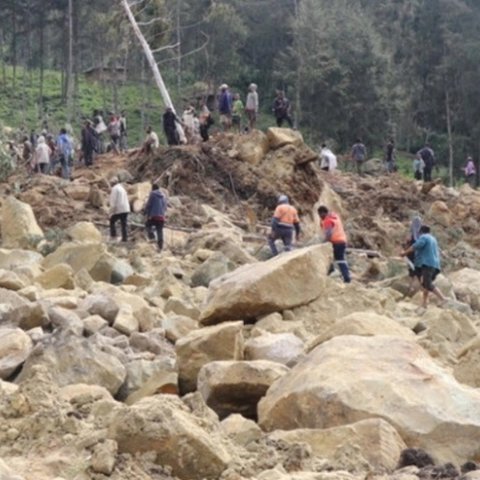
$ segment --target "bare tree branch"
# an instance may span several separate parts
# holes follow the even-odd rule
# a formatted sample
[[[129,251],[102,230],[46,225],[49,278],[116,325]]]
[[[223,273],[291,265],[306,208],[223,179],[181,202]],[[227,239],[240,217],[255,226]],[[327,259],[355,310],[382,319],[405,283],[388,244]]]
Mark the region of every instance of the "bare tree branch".
[[[161,47],[151,51],[153,52],[151,53],[156,53],[169,49],[177,48],[180,44],[180,42],[177,42],[177,43]]]
[[[206,41],[199,47],[184,54],[180,56],[180,58],[184,58],[188,56],[190,56],[204,49],[205,49],[209,42],[209,36],[204,33],[205,32],[200,32],[206,39]],[[175,57],[168,58],[157,62],[157,65],[161,65],[170,61],[174,60],[178,60],[179,56],[175,56]]]

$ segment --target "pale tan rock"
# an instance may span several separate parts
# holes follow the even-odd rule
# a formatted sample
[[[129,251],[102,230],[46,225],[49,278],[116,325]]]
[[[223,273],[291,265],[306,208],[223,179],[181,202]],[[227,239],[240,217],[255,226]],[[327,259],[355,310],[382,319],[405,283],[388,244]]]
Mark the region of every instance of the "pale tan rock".
[[[268,435],[271,440],[285,442],[289,444],[306,443],[311,447],[312,455],[327,459],[331,467],[338,470],[347,469],[351,471],[371,470],[391,472],[396,469],[401,452],[407,447],[399,434],[389,423],[379,418],[372,418],[351,424],[325,429],[298,429],[289,431],[278,430]]]
[[[61,388],[59,393],[61,398],[71,403],[81,404],[90,403],[101,400],[105,400],[110,401],[114,399],[108,390],[102,386],[85,384],[79,383],[81,384],[72,384]]]
[[[2,245],[6,248],[32,248],[40,240],[44,238],[43,232],[37,223],[30,205],[19,201],[14,196],[10,196],[2,201],[1,218]]]
[[[106,203],[106,201],[105,194],[99,189],[97,185],[91,185],[88,198],[87,200],[88,202],[92,207],[100,209],[103,208]]]
[[[87,339],[69,334],[59,333],[51,338],[48,344],[37,350],[27,359],[17,380],[21,382],[34,377],[37,366],[43,366],[50,372],[58,386],[62,387],[68,385],[82,383],[104,386],[112,395],[116,394],[126,378],[126,369],[117,358],[104,352],[94,343]]]
[[[25,250],[15,249],[11,250],[9,249],[0,249],[0,268],[7,270],[12,270],[20,267],[31,266],[35,267],[40,265],[41,261],[43,260],[43,256],[40,253],[29,250]]]
[[[175,345],[175,349],[177,356],[180,388],[182,392],[189,392],[195,390],[197,385],[197,376],[202,366],[210,362],[218,360],[239,360],[243,359],[244,338],[243,337],[243,322],[228,322],[215,326],[207,327],[192,331],[188,334],[178,340]]]
[[[250,338],[245,344],[245,358],[248,360],[266,360],[286,365],[293,362],[303,354],[304,350],[304,342],[298,337],[292,333],[282,333],[274,334],[265,332],[260,335]]]
[[[168,299],[165,305],[164,310],[166,314],[171,313],[178,315],[186,316],[191,318],[197,321],[200,315],[200,311],[198,307],[194,305],[190,302],[184,299],[172,296],[168,298]]]
[[[18,391],[18,385],[5,381],[4,381],[0,379],[0,393],[3,394],[7,395],[11,395]]]
[[[90,186],[87,184],[81,184],[74,182],[72,182],[66,186],[65,190],[68,196],[72,199],[78,201],[85,202],[89,199]]]
[[[99,293],[89,295],[79,304],[79,308],[86,311],[92,315],[98,315],[107,320],[109,324],[113,324],[120,309],[119,304],[108,294]]]
[[[43,268],[48,269],[59,264],[69,264],[75,273],[84,268],[89,272],[93,271],[97,264],[105,254],[106,250],[105,244],[97,243],[90,243],[68,242],[63,244],[54,252],[46,257],[43,262]]]
[[[152,282],[152,278],[150,275],[146,274],[140,274],[135,272],[124,279],[123,284],[126,285],[134,285],[140,287],[148,285]]]
[[[331,245],[320,245],[280,255],[266,262],[250,265],[246,265],[218,279],[210,284],[210,292],[207,304],[201,314],[200,323],[209,325],[232,319],[246,319],[307,304],[318,297],[324,288],[326,275],[331,261]],[[304,287],[309,284],[309,288]]]
[[[239,445],[245,446],[251,442],[260,439],[263,435],[263,433],[259,426],[253,421],[239,414],[231,414],[221,421],[220,426],[221,431]]]
[[[50,324],[50,320],[47,309],[45,306],[37,302],[33,303],[29,302],[14,308],[9,312],[8,312],[5,319],[9,323],[19,327],[24,330],[29,330],[36,327],[45,327]]]
[[[301,134],[298,130],[287,129],[287,128],[270,127],[267,131],[267,137],[269,142],[270,148],[275,149],[282,147],[286,145],[293,145],[299,147],[303,145],[303,138]]]
[[[108,321],[99,315],[92,315],[82,319],[85,331],[88,335],[92,335],[96,333],[108,325]]]
[[[97,229],[93,223],[85,221],[83,221],[75,224],[68,228],[66,232],[73,241],[83,242],[90,243],[97,243],[97,244],[102,242],[102,236],[101,232]]]
[[[28,357],[32,349],[33,345],[32,341],[28,335],[22,330],[18,328],[2,328],[0,331],[0,378],[4,380],[8,379],[15,371],[18,367],[22,365]]]
[[[372,336],[377,335],[383,335],[396,336],[408,339],[415,339],[415,334],[411,330],[401,325],[394,320],[384,315],[380,315],[374,312],[360,312],[353,313],[339,320],[330,328],[324,333],[317,337],[307,345],[306,349],[307,353],[320,344],[337,336],[346,335]]]
[[[201,286],[208,287],[211,281],[234,270],[236,265],[231,261],[221,252],[216,252],[194,270],[191,279],[191,283],[192,287],[196,287]]]
[[[178,375],[176,372],[168,371],[159,371],[150,376],[148,380],[137,390],[132,393],[126,398],[125,402],[127,405],[131,405],[146,397],[161,394],[178,394]]]
[[[269,150],[270,146],[269,139],[266,134],[259,130],[253,130],[249,135],[243,138],[242,141],[235,145],[235,149],[237,153],[237,157],[242,161],[254,165],[260,164]]]
[[[40,299],[41,293],[40,289],[39,287],[34,285],[30,285],[18,291],[18,294],[33,302],[34,302]]]
[[[444,227],[449,227],[452,223],[452,214],[447,204],[442,201],[438,200],[433,202],[430,207],[428,213],[428,217],[434,222]]]
[[[14,272],[1,269],[0,272],[0,288],[4,288],[10,290],[17,291],[22,289],[26,286],[24,281]]]
[[[460,270],[452,273],[448,275],[449,280],[452,282],[455,295],[461,301],[470,305],[473,310],[478,311],[480,310],[480,271],[470,268],[464,268]]]
[[[83,322],[76,313],[68,309],[59,306],[56,306],[49,308],[48,313],[51,322],[54,327],[66,330],[68,330],[73,334],[80,336],[83,334],[84,326]]]
[[[162,321],[162,327],[165,331],[166,337],[171,341],[175,343],[178,339],[183,337],[187,335],[191,331],[199,328],[198,322],[189,317],[181,315],[167,315]]]
[[[173,475],[188,480],[217,479],[231,461],[231,457],[218,438],[211,432],[206,431],[198,418],[190,413],[188,409],[179,398],[169,395],[159,395],[152,397],[148,397],[129,407],[124,408],[115,413],[109,432],[111,438],[117,441],[119,448],[119,452],[127,452],[132,454],[155,451],[157,463],[171,467]]]
[[[153,185],[149,182],[141,182],[130,186],[128,188],[129,199],[130,203],[133,207],[133,212],[137,213],[142,212],[148,199],[150,193]]]
[[[124,334],[128,336],[128,335],[139,330],[139,323],[137,319],[133,314],[132,306],[126,305],[122,305],[117,315],[113,324],[113,328]]]
[[[478,445],[473,439],[480,438],[480,393],[476,390],[459,384],[448,371],[437,365],[426,352],[413,341],[397,337],[381,336],[368,337],[352,336],[340,336],[320,345],[270,388],[258,407],[259,423],[264,429],[329,428],[371,418],[384,418],[397,430],[407,445],[426,449],[439,462],[451,461],[462,462],[470,458],[475,458],[479,451]]]
[[[91,467],[94,472],[100,473],[105,475],[109,475],[113,472],[115,464],[118,447],[117,443],[113,440],[108,439],[103,442],[97,444],[94,449],[91,461]]]
[[[265,360],[255,361],[215,361],[204,365],[198,374],[197,387],[207,405],[217,413],[221,419],[233,413],[239,413],[248,418],[255,418],[256,414],[258,401],[263,397],[270,386],[277,380],[287,373],[289,369],[283,365]]]

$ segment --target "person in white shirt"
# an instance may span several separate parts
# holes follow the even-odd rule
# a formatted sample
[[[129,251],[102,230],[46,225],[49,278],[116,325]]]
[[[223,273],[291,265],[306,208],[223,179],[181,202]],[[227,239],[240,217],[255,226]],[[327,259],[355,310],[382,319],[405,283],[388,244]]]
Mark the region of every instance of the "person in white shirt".
[[[43,135],[40,135],[37,141],[37,144],[33,158],[33,164],[32,166],[34,170],[40,173],[47,173],[49,168],[51,151],[50,147],[47,144]]]
[[[320,165],[321,170],[331,172],[337,169],[337,160],[336,155],[325,145],[327,144],[322,144],[321,148],[320,157],[321,160]]]
[[[113,177],[110,182],[113,186],[110,196],[110,236],[113,241],[117,238],[116,229],[116,224],[120,219],[121,225],[122,242],[127,242],[127,223],[128,215],[130,212],[130,206],[127,192],[117,177]]]
[[[249,122],[249,130],[251,131],[255,126],[257,118],[259,107],[259,99],[257,91],[257,85],[253,83],[249,86],[247,97],[245,109]]]
[[[158,135],[153,130],[151,126],[149,126],[146,131],[147,134],[142,148],[140,153],[150,153],[157,149],[158,149],[159,145],[160,145]]]

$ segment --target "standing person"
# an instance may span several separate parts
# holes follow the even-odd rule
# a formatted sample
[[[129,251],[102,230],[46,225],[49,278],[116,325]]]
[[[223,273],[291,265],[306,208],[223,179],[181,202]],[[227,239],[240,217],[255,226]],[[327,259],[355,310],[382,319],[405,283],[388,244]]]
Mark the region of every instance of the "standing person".
[[[426,308],[428,304],[428,299],[430,292],[439,298],[442,303],[446,301],[446,299],[437,287],[433,283],[436,277],[440,272],[440,254],[436,238],[431,234],[429,226],[423,225],[420,229],[420,236],[414,244],[402,252],[400,256],[407,256],[413,252],[415,255],[415,267],[419,268],[421,272],[421,281],[423,292],[422,308]]]
[[[417,154],[424,162],[423,177],[424,182],[428,182],[432,181],[432,176],[431,176],[433,168],[435,164],[435,155],[433,150],[427,142],[425,145]]]
[[[46,143],[45,137],[42,135],[38,137],[34,155],[33,156],[32,168],[35,172],[47,174],[50,163],[50,156],[51,152],[50,149]]]
[[[218,99],[218,108],[220,115],[220,123],[224,131],[228,131],[232,125],[232,119],[233,99],[232,95],[227,84],[222,84],[220,87],[220,93]]]
[[[413,162],[414,179],[418,180],[422,180],[423,176],[424,167],[425,165],[423,159],[417,154]]]
[[[116,223],[120,220],[121,226],[122,242],[127,242],[127,223],[128,215],[130,212],[130,206],[127,193],[125,189],[116,176],[111,179],[111,183],[113,186],[110,196],[110,236],[111,240],[115,241],[117,237],[116,230]]]
[[[119,119],[114,115],[112,115],[108,126],[108,130],[111,140],[110,147],[116,154],[120,154],[120,136],[121,132],[120,123]]]
[[[176,122],[178,121],[177,117],[173,111],[172,107],[167,107],[163,115],[163,127],[165,135],[167,140],[167,144],[170,146],[179,145],[180,142]]]
[[[94,129],[90,120],[87,120],[84,125],[81,132],[81,147],[83,155],[85,166],[89,167],[93,165],[93,159],[94,153],[96,149],[97,143],[96,133]]]
[[[473,159],[470,155],[467,159],[467,163],[464,169],[465,177],[467,183],[473,188],[475,188],[476,184],[476,170]]]
[[[193,105],[189,105],[184,111],[182,115],[181,122],[184,128],[184,132],[187,140],[187,144],[191,144],[194,143],[195,127],[195,110]]]
[[[49,172],[50,174],[54,174],[54,170],[58,160],[58,155],[57,146],[53,136],[54,135],[48,134],[46,138],[46,142],[48,146],[50,149],[50,159]]]
[[[352,161],[354,162],[358,175],[363,175],[363,165],[367,157],[367,151],[365,146],[362,142],[360,138],[357,138],[355,143],[352,147],[351,154]]]
[[[329,269],[331,274],[334,270],[334,263],[338,266],[345,283],[350,283],[351,279],[348,264],[345,257],[347,242],[347,238],[340,218],[337,214],[330,212],[326,206],[320,206],[317,211],[320,218],[320,226],[325,236],[325,241],[331,243],[333,247],[334,262]]]
[[[57,146],[58,160],[62,167],[62,176],[65,180],[70,178],[70,161],[73,154],[73,144],[71,139],[67,133],[66,129],[62,128],[59,135],[57,139]]]
[[[155,238],[152,229],[155,228],[157,241],[159,250],[162,250],[163,246],[163,229],[165,221],[165,216],[167,208],[167,201],[164,195],[160,190],[158,184],[153,184],[152,189],[145,207],[145,214],[147,219],[145,225],[148,237],[151,241]]]
[[[27,166],[27,169],[30,173],[32,166],[32,158],[34,154],[34,151],[31,143],[28,136],[25,135],[22,139],[22,155],[21,155],[25,165]]]
[[[242,130],[242,117],[244,110],[244,105],[238,93],[236,93],[233,98],[234,98],[232,110],[232,123],[233,127],[237,129],[240,134]]]
[[[386,170],[388,174],[393,174],[396,170],[396,164],[395,159],[396,161],[395,152],[395,147],[394,140],[390,139],[387,144],[386,147],[385,152]]]
[[[416,278],[421,286],[421,269],[415,266],[415,252],[410,252],[406,257],[408,264],[408,272],[410,280],[409,289],[408,291],[410,295],[413,294],[414,288],[414,283]],[[422,219],[416,212],[412,218],[409,235],[406,242],[405,247],[407,249],[414,245],[420,236],[420,230],[422,226]]]
[[[147,135],[146,136],[144,143],[140,152],[143,153],[149,154],[155,151],[160,146],[158,136],[151,126],[148,126],[146,130]]]
[[[101,154],[105,152],[105,144],[103,134],[107,131],[107,127],[99,110],[94,110],[94,116],[93,121],[97,139],[97,146],[96,151]]]
[[[36,133],[34,129],[32,129],[30,133],[30,137],[29,139],[33,149],[35,149],[37,145],[38,136]]]
[[[199,120],[199,124],[201,138],[205,142],[209,140],[209,130],[210,126],[214,123],[209,109],[205,101],[203,101],[200,111]]]
[[[272,110],[276,119],[277,126],[282,127],[284,121],[288,121],[287,122],[290,128],[293,128],[293,124],[290,113],[291,109],[290,102],[286,97],[284,91],[278,89],[276,97],[273,104]]]
[[[271,232],[268,238],[268,242],[273,256],[279,255],[275,243],[276,239],[281,239],[284,245],[284,251],[292,251],[293,231],[295,230],[297,241],[301,232],[298,214],[296,208],[289,204],[289,198],[285,195],[280,195],[278,199],[277,206],[272,217],[271,228]]]
[[[127,126],[126,114],[124,110],[122,110],[119,118],[120,128],[120,150],[123,152],[127,150],[128,146],[127,139],[128,139]]]
[[[259,99],[257,91],[257,86],[254,82],[249,85],[246,101],[245,111],[248,119],[249,125],[248,124],[249,131],[254,130],[259,110]]]
[[[333,172],[337,167],[337,158],[335,154],[329,149],[325,143],[321,145],[320,158],[320,166],[321,170],[329,172]]]

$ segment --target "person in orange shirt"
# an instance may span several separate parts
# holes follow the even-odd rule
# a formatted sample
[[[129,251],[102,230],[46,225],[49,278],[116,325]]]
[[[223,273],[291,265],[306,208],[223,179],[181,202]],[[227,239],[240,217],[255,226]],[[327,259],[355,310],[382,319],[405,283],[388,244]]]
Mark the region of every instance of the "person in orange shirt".
[[[325,241],[332,243],[334,258],[334,262],[339,268],[345,283],[350,283],[351,279],[348,265],[345,256],[347,238],[340,218],[337,214],[330,212],[326,206],[320,206],[317,211],[320,218],[320,226],[325,235]],[[330,274],[334,269],[333,264],[332,266]]]
[[[292,251],[293,231],[295,230],[297,240],[300,234],[300,226],[298,214],[296,208],[289,204],[289,198],[285,195],[280,195],[277,204],[273,217],[272,216],[271,232],[268,238],[268,242],[273,256],[279,255],[275,243],[276,240],[281,239],[284,245],[284,251]]]

